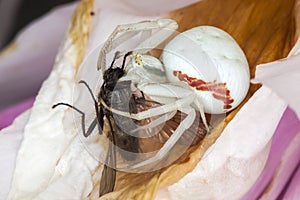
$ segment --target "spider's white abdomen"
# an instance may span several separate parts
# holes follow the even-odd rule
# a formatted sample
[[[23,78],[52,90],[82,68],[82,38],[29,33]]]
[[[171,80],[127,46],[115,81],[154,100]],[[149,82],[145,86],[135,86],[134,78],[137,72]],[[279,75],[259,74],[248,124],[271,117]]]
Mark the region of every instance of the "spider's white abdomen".
[[[217,28],[209,26],[200,26],[184,32],[178,35],[167,44],[162,54],[162,60],[165,66],[168,79],[172,82],[176,82],[180,81],[184,82],[192,87],[200,98],[204,108],[205,112],[214,114],[223,113],[231,110],[238,106],[245,97],[249,88],[250,79],[248,63],[244,54],[240,47],[230,35],[223,31]]]

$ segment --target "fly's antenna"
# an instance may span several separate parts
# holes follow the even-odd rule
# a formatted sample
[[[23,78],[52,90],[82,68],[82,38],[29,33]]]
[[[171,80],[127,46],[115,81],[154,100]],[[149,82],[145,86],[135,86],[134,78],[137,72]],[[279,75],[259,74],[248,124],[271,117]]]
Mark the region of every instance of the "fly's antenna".
[[[120,52],[118,51],[116,51],[112,62],[110,68],[112,68],[116,60],[119,56]]]
[[[134,52],[131,51],[127,53],[126,53],[124,57],[121,69],[124,70],[125,66],[126,58],[132,54]]]

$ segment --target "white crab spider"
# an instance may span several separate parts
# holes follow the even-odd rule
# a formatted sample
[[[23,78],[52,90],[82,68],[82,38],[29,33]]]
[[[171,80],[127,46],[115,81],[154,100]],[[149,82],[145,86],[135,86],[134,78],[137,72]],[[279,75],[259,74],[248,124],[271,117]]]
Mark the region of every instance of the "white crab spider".
[[[121,79],[128,79],[136,83],[138,88],[146,94],[152,99],[162,104],[160,107],[153,108],[136,114],[131,114],[110,108],[112,112],[138,120],[163,115],[146,126],[139,127],[138,129],[153,127],[168,120],[174,116],[177,110],[187,114],[186,118],[181,122],[173,134],[158,152],[151,158],[136,164],[130,167],[132,169],[144,166],[159,160],[165,156],[176,143],[182,135],[193,123],[196,117],[196,110],[199,110],[203,123],[208,130],[208,127],[204,112],[213,113],[224,113],[236,107],[245,97],[249,87],[249,71],[247,61],[241,49],[231,37],[226,33],[219,29],[207,26],[203,27],[197,27],[180,34],[168,43],[164,49],[162,55],[162,60],[164,64],[158,59],[147,54],[151,50],[167,39],[178,27],[177,23],[173,20],[169,19],[161,19],[157,20],[123,25],[118,26],[104,45],[99,56],[98,69],[102,66],[106,65],[106,54],[117,47],[125,41],[141,32],[148,37],[139,44],[134,52],[132,62],[126,66],[127,75]],[[151,35],[152,29],[161,29],[155,33]],[[123,33],[118,37],[116,36],[120,33]],[[105,66],[101,69],[105,70]]]

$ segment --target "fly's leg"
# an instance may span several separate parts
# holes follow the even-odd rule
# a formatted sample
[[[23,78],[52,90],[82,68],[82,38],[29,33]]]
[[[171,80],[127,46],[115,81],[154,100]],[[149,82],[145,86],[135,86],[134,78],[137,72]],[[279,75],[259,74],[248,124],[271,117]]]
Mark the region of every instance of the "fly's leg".
[[[77,108],[69,104],[65,103],[59,103],[52,106],[53,109],[57,107],[58,106],[66,106],[71,108],[76,111],[82,115],[81,119],[81,123],[83,134],[86,137],[88,137],[92,132],[98,123],[98,122],[97,118],[94,119],[88,128],[87,132],[85,129],[85,113]]]

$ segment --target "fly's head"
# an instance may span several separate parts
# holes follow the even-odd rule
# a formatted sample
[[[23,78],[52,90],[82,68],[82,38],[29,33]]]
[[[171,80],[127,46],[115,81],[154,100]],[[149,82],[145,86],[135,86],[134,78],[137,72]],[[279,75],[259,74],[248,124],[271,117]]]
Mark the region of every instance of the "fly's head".
[[[103,78],[105,87],[108,89],[110,89],[112,91],[120,78],[125,75],[125,71],[123,69],[119,68],[113,68],[111,67],[105,71]]]

